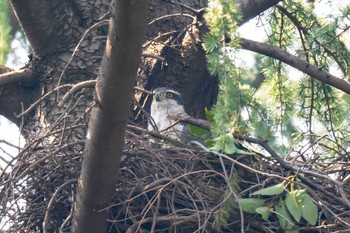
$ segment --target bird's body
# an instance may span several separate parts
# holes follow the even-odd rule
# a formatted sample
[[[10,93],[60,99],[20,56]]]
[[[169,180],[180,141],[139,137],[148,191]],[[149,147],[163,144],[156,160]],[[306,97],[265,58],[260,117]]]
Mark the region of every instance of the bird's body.
[[[162,87],[154,90],[153,93],[153,100],[151,106],[151,116],[154,122],[149,124],[148,129],[151,130],[157,130],[163,134],[172,138],[180,140],[183,140],[189,132],[188,125],[178,121],[179,119],[188,117],[188,115],[185,111],[182,98],[180,94],[176,91],[169,88]],[[157,128],[155,129],[154,123]]]

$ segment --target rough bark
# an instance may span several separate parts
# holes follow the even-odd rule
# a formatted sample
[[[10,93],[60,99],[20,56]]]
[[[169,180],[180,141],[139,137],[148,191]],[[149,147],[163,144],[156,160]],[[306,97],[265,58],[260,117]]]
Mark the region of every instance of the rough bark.
[[[32,87],[36,87],[37,96],[50,92],[56,87],[60,78],[61,84],[74,83],[95,78],[97,73],[104,46],[103,36],[106,31],[106,27],[98,28],[89,32],[70,61],[74,49],[78,41],[89,28],[108,12],[109,6],[108,0],[102,0],[92,3],[85,1],[60,1],[55,3],[48,1],[34,1],[12,0],[11,3],[34,51],[33,59],[29,63],[35,74]],[[192,116],[203,117],[203,108],[212,106],[215,102],[217,94],[217,80],[207,72],[204,52],[201,46],[201,34],[207,30],[202,18],[202,9],[207,6],[207,1],[185,1],[181,4],[176,2],[172,3],[166,1],[152,0],[150,4],[150,10],[148,16],[150,25],[146,36],[150,43],[156,44],[151,48],[145,45],[143,52],[160,56],[166,59],[144,58],[144,71],[139,73],[138,85],[150,90],[159,86],[168,86],[176,89],[183,94],[186,105],[186,109]],[[20,97],[13,92],[1,92],[1,98],[17,100],[17,104],[9,106],[10,102],[4,100],[0,106],[4,113],[11,121],[19,122],[12,112],[18,113],[27,108],[35,101],[32,94],[27,96],[25,91]],[[274,0],[254,1],[239,1],[244,16],[242,23],[263,11],[278,1]],[[54,110],[55,105],[44,103],[42,107],[48,109],[41,114]],[[147,108],[149,102],[146,95],[139,99],[141,104]],[[32,115],[27,115],[24,120],[33,121]],[[51,85],[41,85],[47,81],[51,79]],[[49,123],[55,122],[55,118],[47,121]],[[162,36],[168,32],[168,36]],[[22,108],[21,102],[25,103]],[[31,93],[35,92],[32,88]]]
[[[68,88],[83,81],[95,79],[98,73],[105,44],[106,26],[96,26],[102,16],[108,13],[109,1],[41,1],[28,2],[21,0],[12,0],[13,7],[34,50],[34,54],[27,67],[33,72],[29,83],[6,80],[7,84],[1,87],[0,100],[0,113],[19,124],[23,123],[23,133],[29,143],[40,140],[40,147],[30,150],[31,160],[53,157],[53,151],[58,151],[65,145],[70,149],[69,153],[62,152],[61,157],[82,152],[81,149],[69,148],[69,143],[81,142],[85,137],[85,124],[89,119],[89,107],[93,101],[91,89],[78,91],[66,102],[58,106]],[[201,45],[201,34],[207,30],[199,10],[207,5],[207,1],[182,1],[183,5],[175,1],[152,0],[150,5],[149,22],[155,22],[149,25],[143,52],[165,58],[159,59],[143,56],[137,84],[150,90],[158,86],[174,87],[183,94],[188,112],[193,116],[201,116],[204,106],[211,106],[215,101],[217,93],[217,80],[209,75],[206,69],[205,54]],[[98,232],[105,223],[106,213],[91,211],[95,208],[99,210],[106,205],[114,182],[119,160],[126,115],[113,118],[117,114],[126,114],[130,97],[132,79],[136,68],[127,64],[139,58],[135,51],[129,48],[137,37],[131,38],[122,31],[118,31],[116,39],[120,39],[124,43],[122,47],[114,47],[119,54],[111,53],[109,59],[105,59],[101,68],[101,77],[108,77],[112,74],[128,77],[127,84],[112,88],[119,79],[111,80],[112,84],[102,82],[101,89],[97,88],[97,101],[90,124],[91,130],[91,140],[86,141],[85,160],[76,212],[75,223],[77,232]],[[55,190],[43,190],[39,188],[31,193],[30,201],[45,203]],[[60,173],[58,165],[57,171],[48,171],[45,182],[64,182],[68,175]],[[62,130],[57,138],[45,137],[47,141],[41,140],[41,135],[47,135],[56,130]],[[265,7],[259,10],[244,8],[243,13],[249,15],[249,10],[254,10],[255,14],[261,13]],[[115,59],[124,62],[123,66],[109,65]],[[21,101],[25,112],[17,119],[12,112],[20,113],[22,109]],[[143,95],[141,104],[147,107],[147,96]],[[127,10],[120,10],[122,18],[131,13]],[[56,226],[47,221],[45,225],[54,230]],[[27,212],[36,213],[37,209],[28,207]],[[37,178],[34,173],[29,173],[28,178]],[[270,0],[257,0],[255,2],[273,2]],[[40,220],[34,224],[41,229]],[[125,5],[134,1],[120,1]],[[125,29],[124,21],[119,30]],[[195,11],[183,6],[190,5]],[[104,97],[104,88],[109,89]],[[77,165],[81,154],[77,154]],[[125,76],[122,69],[127,69]],[[61,174],[59,179],[54,175]],[[70,127],[69,133],[64,132]],[[78,42],[84,36],[78,47]]]
[[[269,8],[276,5],[277,4],[283,0],[265,0],[261,1],[251,0],[240,0],[239,3],[243,15],[241,23],[241,25],[247,22],[251,19],[255,17],[263,12]]]
[[[141,53],[141,48],[146,27],[146,17],[148,6],[148,2],[144,0],[122,1],[124,0],[114,0],[112,3],[112,15],[110,22],[108,37],[104,56],[102,61],[100,75],[97,80],[96,91],[96,103],[91,114],[91,119],[89,125],[89,132],[90,137],[87,138],[85,146],[85,156],[80,178],[78,184],[79,187],[73,222],[73,232],[89,233],[102,232],[106,230],[108,225],[107,218],[107,211],[100,211],[107,207],[109,203],[114,189],[115,179],[118,170],[123,148],[125,131],[128,118],[128,111],[131,101],[132,92]]]
[[[44,56],[50,53],[57,53],[66,49],[71,43],[76,41],[76,39],[73,35],[77,36],[81,34],[81,32],[74,32],[78,28],[78,21],[73,12],[72,6],[69,1],[45,1],[37,0],[33,1],[17,0],[12,0],[11,3],[14,9],[16,9],[16,14],[25,33],[36,55],[40,56]]]

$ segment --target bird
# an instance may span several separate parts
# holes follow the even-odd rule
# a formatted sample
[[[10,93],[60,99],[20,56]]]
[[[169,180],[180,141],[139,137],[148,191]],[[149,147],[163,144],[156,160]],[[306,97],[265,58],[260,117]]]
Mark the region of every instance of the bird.
[[[157,131],[164,135],[176,140],[184,141],[186,137],[189,133],[189,125],[178,120],[183,119],[189,117],[184,108],[184,103],[181,94],[173,89],[166,87],[160,87],[153,90],[153,97],[150,110],[150,115],[152,119],[148,125],[148,130],[153,131]]]

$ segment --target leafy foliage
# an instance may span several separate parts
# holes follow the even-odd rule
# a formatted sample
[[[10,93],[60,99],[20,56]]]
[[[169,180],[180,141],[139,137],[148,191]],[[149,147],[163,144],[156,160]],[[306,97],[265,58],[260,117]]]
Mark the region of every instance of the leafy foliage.
[[[210,9],[206,15],[211,30],[204,38],[204,43],[207,54],[208,68],[211,74],[218,75],[220,82],[220,90],[217,104],[212,110],[213,120],[211,148],[217,150],[232,154],[237,152],[234,139],[227,136],[234,132],[248,131],[250,135],[268,140],[270,145],[283,157],[287,156],[291,157],[298,155],[306,164],[308,159],[317,158],[323,161],[330,161],[337,156],[342,156],[345,148],[349,148],[350,136],[348,126],[350,122],[348,111],[350,102],[348,97],[336,89],[326,85],[304,74],[297,73],[281,61],[268,57],[257,55],[256,75],[263,75],[264,79],[261,85],[255,88],[251,86],[252,73],[240,64],[239,52],[240,48],[237,30],[240,14],[237,10],[237,1],[212,0]],[[322,17],[314,13],[318,3],[307,1],[287,0],[265,12],[265,15],[260,18],[266,33],[266,43],[284,50],[327,72],[334,70],[340,72],[339,77],[349,77],[350,53],[345,42],[349,31],[349,17],[350,7],[347,6]],[[315,225],[318,219],[317,208],[307,190],[302,188],[294,189],[294,183],[290,182],[290,189],[284,182],[279,184],[259,190],[251,194],[254,198],[241,198],[239,202],[243,210],[249,213],[258,213],[264,221],[268,221],[269,216],[273,213],[277,216],[280,226],[288,233],[298,232],[295,225],[303,219],[311,225]],[[226,37],[230,37],[231,41],[227,43]],[[308,147],[304,152],[303,146]],[[262,198],[255,198],[259,194]]]
[[[11,40],[10,31],[11,29],[9,21],[10,21],[9,16],[9,1],[1,1],[0,4],[0,65],[5,63],[8,52],[9,54],[10,48],[10,44]]]
[[[279,221],[280,226],[288,233],[298,232],[297,230],[293,230],[295,222],[299,223],[303,217],[310,225],[315,225],[318,218],[318,211],[317,206],[313,203],[313,199],[308,195],[306,189],[294,189],[293,176],[291,182],[289,185],[290,189],[288,190],[285,181],[276,185],[261,189],[250,194],[254,196],[261,195],[261,198],[244,198],[240,199],[242,209],[248,213],[256,213],[260,214],[263,220],[267,222],[271,213],[275,213]]]
[[[346,128],[349,123],[349,100],[340,91],[302,74],[296,72],[280,61],[267,57],[257,56],[258,61],[255,73],[264,75],[264,82],[256,89],[249,86],[252,75],[251,71],[240,65],[240,48],[237,30],[240,17],[236,1],[212,0],[211,7],[206,16],[211,31],[204,36],[204,44],[207,54],[208,68],[211,73],[218,76],[220,80],[220,90],[217,104],[212,110],[214,125],[212,130],[213,136],[217,139],[215,144],[222,144],[223,139],[228,132],[247,131],[252,135],[265,139],[284,157],[299,145],[310,144],[314,152],[325,158],[328,154],[342,153],[338,150],[328,150],[339,146],[340,140],[343,148],[349,146],[350,138]],[[349,6],[343,8],[334,13],[321,18],[313,12],[317,4],[310,1],[304,1],[288,0],[267,11],[262,19],[267,36],[266,43],[281,48],[326,71],[338,69],[342,76],[347,77],[349,72],[350,54],[345,42],[346,36],[349,30]],[[315,140],[326,135],[323,148],[314,148]],[[228,44],[225,39],[229,36],[231,40]],[[215,149],[224,147],[221,145],[216,145]]]

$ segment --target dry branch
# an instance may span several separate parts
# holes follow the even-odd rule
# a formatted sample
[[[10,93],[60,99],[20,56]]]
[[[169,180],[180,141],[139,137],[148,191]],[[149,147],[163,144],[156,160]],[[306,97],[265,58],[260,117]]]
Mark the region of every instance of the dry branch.
[[[0,75],[0,86],[2,86],[13,83],[17,83],[25,81],[29,81],[32,77],[33,75],[33,71],[30,69],[21,69],[23,70],[12,71],[7,73],[1,74]]]
[[[240,43],[243,49],[249,50],[255,52],[277,59],[299,70],[302,72],[308,74],[312,78],[334,87],[350,95],[350,84],[344,80],[336,77],[314,65],[302,60],[296,56],[293,55],[277,47],[264,43],[258,42],[244,38],[240,38]]]

